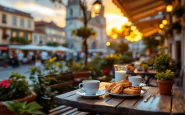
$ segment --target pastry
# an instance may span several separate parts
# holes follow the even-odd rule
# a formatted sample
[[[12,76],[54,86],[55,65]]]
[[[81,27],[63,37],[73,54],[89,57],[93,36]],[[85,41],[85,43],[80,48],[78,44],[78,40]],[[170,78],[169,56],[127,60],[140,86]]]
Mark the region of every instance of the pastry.
[[[105,87],[107,91],[111,91],[111,90],[116,84],[114,81],[113,83],[109,83],[111,84],[105,86]]]
[[[123,89],[123,85],[121,84],[117,84],[119,85],[114,86],[111,91],[112,94],[120,94],[121,93]]]
[[[141,90],[140,87],[127,87],[129,88],[125,88],[123,91],[123,94],[140,94]]]
[[[127,87],[133,86],[132,85],[132,83],[127,80],[122,80],[116,83],[117,84],[122,84],[124,88]]]

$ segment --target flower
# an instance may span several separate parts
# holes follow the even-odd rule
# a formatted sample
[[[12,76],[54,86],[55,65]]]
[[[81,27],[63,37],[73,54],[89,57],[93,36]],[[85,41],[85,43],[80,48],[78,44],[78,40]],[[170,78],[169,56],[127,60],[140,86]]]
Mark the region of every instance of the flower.
[[[5,88],[9,88],[10,84],[9,84],[8,80],[4,80],[0,82],[0,86],[4,87]]]

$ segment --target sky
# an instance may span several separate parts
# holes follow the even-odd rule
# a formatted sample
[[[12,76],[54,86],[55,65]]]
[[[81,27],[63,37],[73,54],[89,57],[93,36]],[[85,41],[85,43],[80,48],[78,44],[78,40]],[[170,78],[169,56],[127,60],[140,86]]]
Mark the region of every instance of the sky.
[[[0,5],[2,5],[17,9],[31,14],[37,22],[38,21],[42,20],[48,22],[53,21],[58,25],[61,27],[65,27],[65,18],[66,12],[65,7],[61,6],[63,5],[55,4],[51,3],[50,0],[0,0]],[[118,27],[122,25],[124,23],[128,21],[126,17],[124,17],[120,10],[112,3],[112,0],[103,0],[103,4],[105,7],[105,15],[107,22],[107,33],[110,33],[111,28],[114,27]],[[87,0],[90,9],[91,4],[96,0]],[[68,0],[64,0],[66,1]]]

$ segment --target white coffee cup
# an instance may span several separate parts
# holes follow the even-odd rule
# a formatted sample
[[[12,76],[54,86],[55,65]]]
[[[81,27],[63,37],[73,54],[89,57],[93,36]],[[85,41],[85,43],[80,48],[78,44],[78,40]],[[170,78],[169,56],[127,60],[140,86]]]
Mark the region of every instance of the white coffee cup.
[[[144,79],[140,76],[131,76],[127,78],[129,79],[128,80],[132,83],[132,86],[139,86],[139,84],[144,82]]]
[[[97,92],[99,88],[100,81],[98,80],[84,80],[83,82],[79,84],[79,88],[80,88],[85,92],[86,92],[87,95],[95,95]],[[83,88],[82,86],[83,84]]]
[[[125,80],[127,78],[126,71],[115,71],[115,82],[120,82],[118,81]]]

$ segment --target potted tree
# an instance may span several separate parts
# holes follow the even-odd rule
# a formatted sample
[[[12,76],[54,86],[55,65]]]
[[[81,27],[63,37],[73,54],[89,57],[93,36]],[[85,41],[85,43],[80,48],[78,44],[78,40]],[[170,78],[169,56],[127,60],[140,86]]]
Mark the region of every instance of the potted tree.
[[[155,78],[157,78],[157,80],[159,87],[160,94],[169,95],[171,94],[171,89],[172,89],[174,74],[175,76],[174,72],[170,71],[172,70],[167,70],[164,72],[162,72],[155,75]]]
[[[143,64],[142,67],[144,71],[144,72],[148,72],[148,67],[149,69],[148,64]]]
[[[12,115],[12,112],[7,109],[2,103],[5,102],[9,101],[13,101],[15,100],[19,102],[27,101],[29,103],[35,100],[36,96],[36,94],[35,93],[30,91],[28,83],[25,78],[25,76],[23,76],[17,73],[12,73],[9,79],[1,81],[0,84],[0,94],[4,94],[2,95],[0,95],[0,115],[4,115],[5,112],[6,114],[7,115]]]

